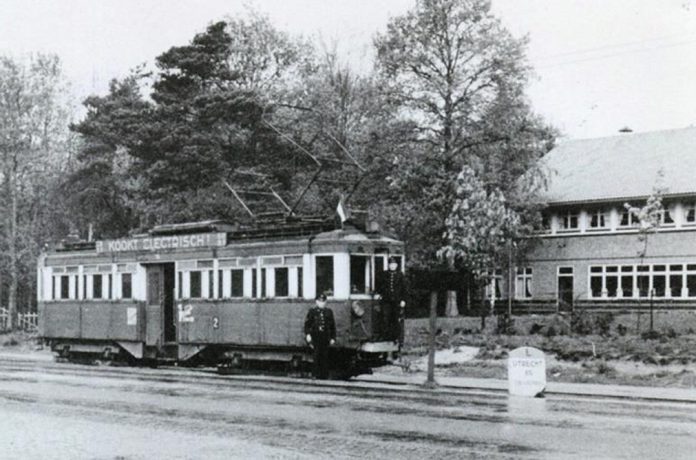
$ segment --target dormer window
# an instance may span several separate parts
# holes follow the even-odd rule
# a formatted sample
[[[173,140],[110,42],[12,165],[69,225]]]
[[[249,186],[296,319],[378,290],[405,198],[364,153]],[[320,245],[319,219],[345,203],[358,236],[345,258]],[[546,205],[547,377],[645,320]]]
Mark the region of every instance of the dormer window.
[[[691,203],[693,204],[686,205],[684,208],[684,223],[689,224],[696,224],[696,204]]]
[[[674,224],[674,220],[671,216],[669,209],[664,209],[659,213],[660,217],[660,224],[663,225],[672,225]]]
[[[550,216],[544,213],[542,213],[541,220],[541,228],[542,232],[547,233],[551,232],[551,220]]]
[[[561,230],[571,230],[578,229],[578,212],[568,212],[561,215],[559,221],[560,219],[560,226]]]
[[[621,219],[619,225],[621,227],[634,227],[638,225],[638,218],[632,213],[628,210],[624,209],[621,215]]]
[[[589,213],[590,220],[590,228],[597,229],[606,228],[606,224],[608,219],[606,218],[606,214],[604,210],[596,210]]]

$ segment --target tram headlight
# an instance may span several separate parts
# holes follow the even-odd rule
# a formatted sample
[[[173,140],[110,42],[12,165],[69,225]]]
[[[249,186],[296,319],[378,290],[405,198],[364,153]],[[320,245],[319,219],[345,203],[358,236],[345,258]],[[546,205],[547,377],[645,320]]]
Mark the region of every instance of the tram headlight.
[[[351,311],[354,316],[358,318],[361,318],[365,313],[365,309],[361,302],[357,300],[356,300],[352,302],[351,307]]]

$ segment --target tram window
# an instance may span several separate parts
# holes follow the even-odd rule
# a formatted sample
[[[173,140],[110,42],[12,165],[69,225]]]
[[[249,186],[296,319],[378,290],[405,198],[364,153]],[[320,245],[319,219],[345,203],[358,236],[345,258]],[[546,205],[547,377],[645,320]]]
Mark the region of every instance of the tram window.
[[[83,275],[82,280],[82,299],[86,299],[87,297],[87,275]]]
[[[230,271],[231,275],[231,297],[243,297],[243,277],[244,271],[240,269]]]
[[[182,272],[178,272],[178,297],[179,299],[183,298],[183,274]]]
[[[214,292],[214,280],[213,271],[211,270],[209,271],[208,272],[208,289],[207,298],[213,298],[215,297]]]
[[[289,271],[287,267],[275,267],[275,297],[288,297],[289,293]]]
[[[267,271],[264,267],[261,270],[261,297],[266,299],[267,295],[267,280],[266,275]]]
[[[129,273],[121,273],[121,297],[124,299],[132,299],[132,275]]]
[[[375,274],[378,275],[385,270],[385,257],[383,256],[375,256],[374,259],[375,270]]]
[[[297,271],[297,294],[299,298],[305,297],[303,295],[303,268],[298,266]]]
[[[110,274],[108,276],[108,297],[106,298],[112,299],[113,297],[113,276],[114,275]]]
[[[223,270],[218,270],[218,287],[217,291],[216,298],[223,298]]]
[[[92,275],[92,298],[95,299],[101,299],[102,297],[102,275],[100,274],[96,274]]]
[[[316,256],[316,293],[319,294],[323,293],[327,295],[333,295],[334,291],[333,279],[334,275],[334,263],[333,256]]]
[[[360,256],[350,255],[350,278],[351,294],[365,294],[369,293],[370,284],[369,257],[365,256]]]
[[[69,292],[69,277],[70,276],[64,275],[60,277],[60,298],[63,299],[67,299],[70,297]]]
[[[190,298],[201,298],[202,294],[201,279],[201,271],[189,271],[190,279]]]
[[[257,270],[252,268],[251,272],[252,298],[256,298],[258,297],[257,282]]]

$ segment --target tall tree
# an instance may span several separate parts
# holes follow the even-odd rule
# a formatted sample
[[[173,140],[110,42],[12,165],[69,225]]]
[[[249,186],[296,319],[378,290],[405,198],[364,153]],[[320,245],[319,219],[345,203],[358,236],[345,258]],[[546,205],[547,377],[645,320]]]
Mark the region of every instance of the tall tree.
[[[0,208],[4,219],[1,243],[3,247],[2,273],[9,276],[8,303],[12,326],[16,325],[18,293],[23,290],[22,300],[31,301],[29,294],[35,284],[34,265],[42,243],[49,238],[50,229],[59,226],[62,222],[51,198],[54,184],[63,167],[69,160],[71,141],[66,122],[71,117],[69,101],[65,98],[66,88],[57,56],[38,55],[24,59],[0,58],[0,178],[3,192],[0,198]]]
[[[115,195],[112,191],[126,190],[138,205],[137,212],[128,212],[129,206],[116,205],[111,216],[102,216],[102,220],[110,221],[125,213],[127,226],[147,226],[164,221],[187,221],[215,216],[223,218],[239,216],[241,209],[223,185],[223,181],[234,182],[236,173],[256,169],[260,164],[269,165],[270,177],[267,182],[288,186],[280,158],[286,153],[275,132],[265,124],[269,110],[269,102],[304,64],[307,57],[304,42],[293,40],[273,28],[267,18],[254,15],[250,18],[211,24],[204,32],[197,34],[189,44],[170,48],[156,58],[157,71],[151,76],[138,73],[121,82],[114,82],[108,96],[87,99],[88,117],[73,128],[85,137],[85,147],[81,152],[82,166],[71,179],[72,189],[82,189],[95,178],[113,176],[119,179],[103,192],[110,198]],[[150,87],[149,100],[141,95]],[[151,86],[145,83],[151,77]]]
[[[413,10],[390,21],[386,33],[376,37],[377,69],[383,79],[384,92],[402,121],[410,123],[412,148],[399,153],[394,160],[391,184],[397,200],[389,204],[397,228],[409,245],[412,264],[431,265],[436,263],[435,252],[444,243],[445,221],[452,211],[456,198],[456,179],[463,166],[468,165],[480,176],[486,189],[499,188],[510,200],[515,192],[511,184],[536,164],[536,160],[550,147],[555,133],[532,113],[523,94],[530,70],[525,58],[525,39],[515,39],[491,13],[489,0],[418,0]]]

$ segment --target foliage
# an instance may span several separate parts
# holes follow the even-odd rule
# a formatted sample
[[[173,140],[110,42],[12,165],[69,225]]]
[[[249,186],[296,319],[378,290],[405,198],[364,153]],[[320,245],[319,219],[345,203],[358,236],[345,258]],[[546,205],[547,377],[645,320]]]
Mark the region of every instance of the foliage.
[[[507,206],[505,198],[500,190],[494,189],[488,192],[471,167],[465,166],[457,178],[456,201],[450,215],[446,220],[446,237],[447,245],[440,250],[439,255],[447,260],[452,267],[464,268],[481,274],[491,267],[499,266],[500,248],[505,246],[515,236],[521,220],[520,216]]]
[[[272,165],[269,183],[288,188],[287,162],[277,161],[288,153],[274,132],[264,124],[266,102],[303,63],[303,45],[291,41],[285,34],[275,31],[266,17],[254,16],[248,21],[237,20],[213,23],[187,45],[172,47],[156,59],[158,69],[153,76],[138,71],[122,81],[113,81],[108,96],[87,98],[88,116],[73,128],[85,137],[85,146],[81,152],[82,165],[66,184],[69,190],[78,192],[73,202],[79,206],[94,199],[109,204],[110,212],[86,217],[98,220],[98,234],[164,222],[189,221],[214,217],[223,218],[239,217],[242,211],[223,184],[227,181],[234,183],[234,175],[241,170],[253,171],[263,165]],[[109,185],[96,196],[89,196],[90,185],[103,180]],[[142,96],[151,77],[149,100]]]
[[[662,201],[663,195],[668,191],[662,184],[664,174],[662,170],[657,171],[657,178],[651,194],[647,199],[646,204],[641,207],[632,206],[628,203],[624,204],[625,209],[629,212],[638,223],[638,241],[643,245],[642,249],[638,251],[638,256],[642,259],[647,255],[649,235],[657,232],[662,222],[665,211]]]
[[[74,140],[64,123],[71,117],[71,103],[66,97],[66,86],[58,58],[50,55],[37,55],[19,59],[0,57],[0,186],[2,190],[0,197],[0,280],[8,282],[6,286],[7,298],[0,298],[0,303],[7,301],[14,322],[18,303],[28,304],[33,302],[36,259],[44,244],[66,230],[65,209],[55,193],[60,175],[69,167]]]
[[[397,153],[389,183],[395,191],[394,214],[401,218],[403,236],[408,243],[412,264],[431,265],[436,262],[434,255],[442,244],[446,221],[457,199],[458,175],[466,165],[475,171],[487,193],[495,195],[498,189],[509,203],[515,202],[516,186],[523,177],[537,180],[543,175],[536,166],[538,158],[550,148],[556,133],[530,111],[523,90],[530,74],[524,54],[525,41],[515,39],[490,12],[490,2],[482,0],[419,0],[412,11],[391,20],[386,33],[376,37],[377,66],[386,100],[404,127],[410,128],[408,139],[413,147]]]

